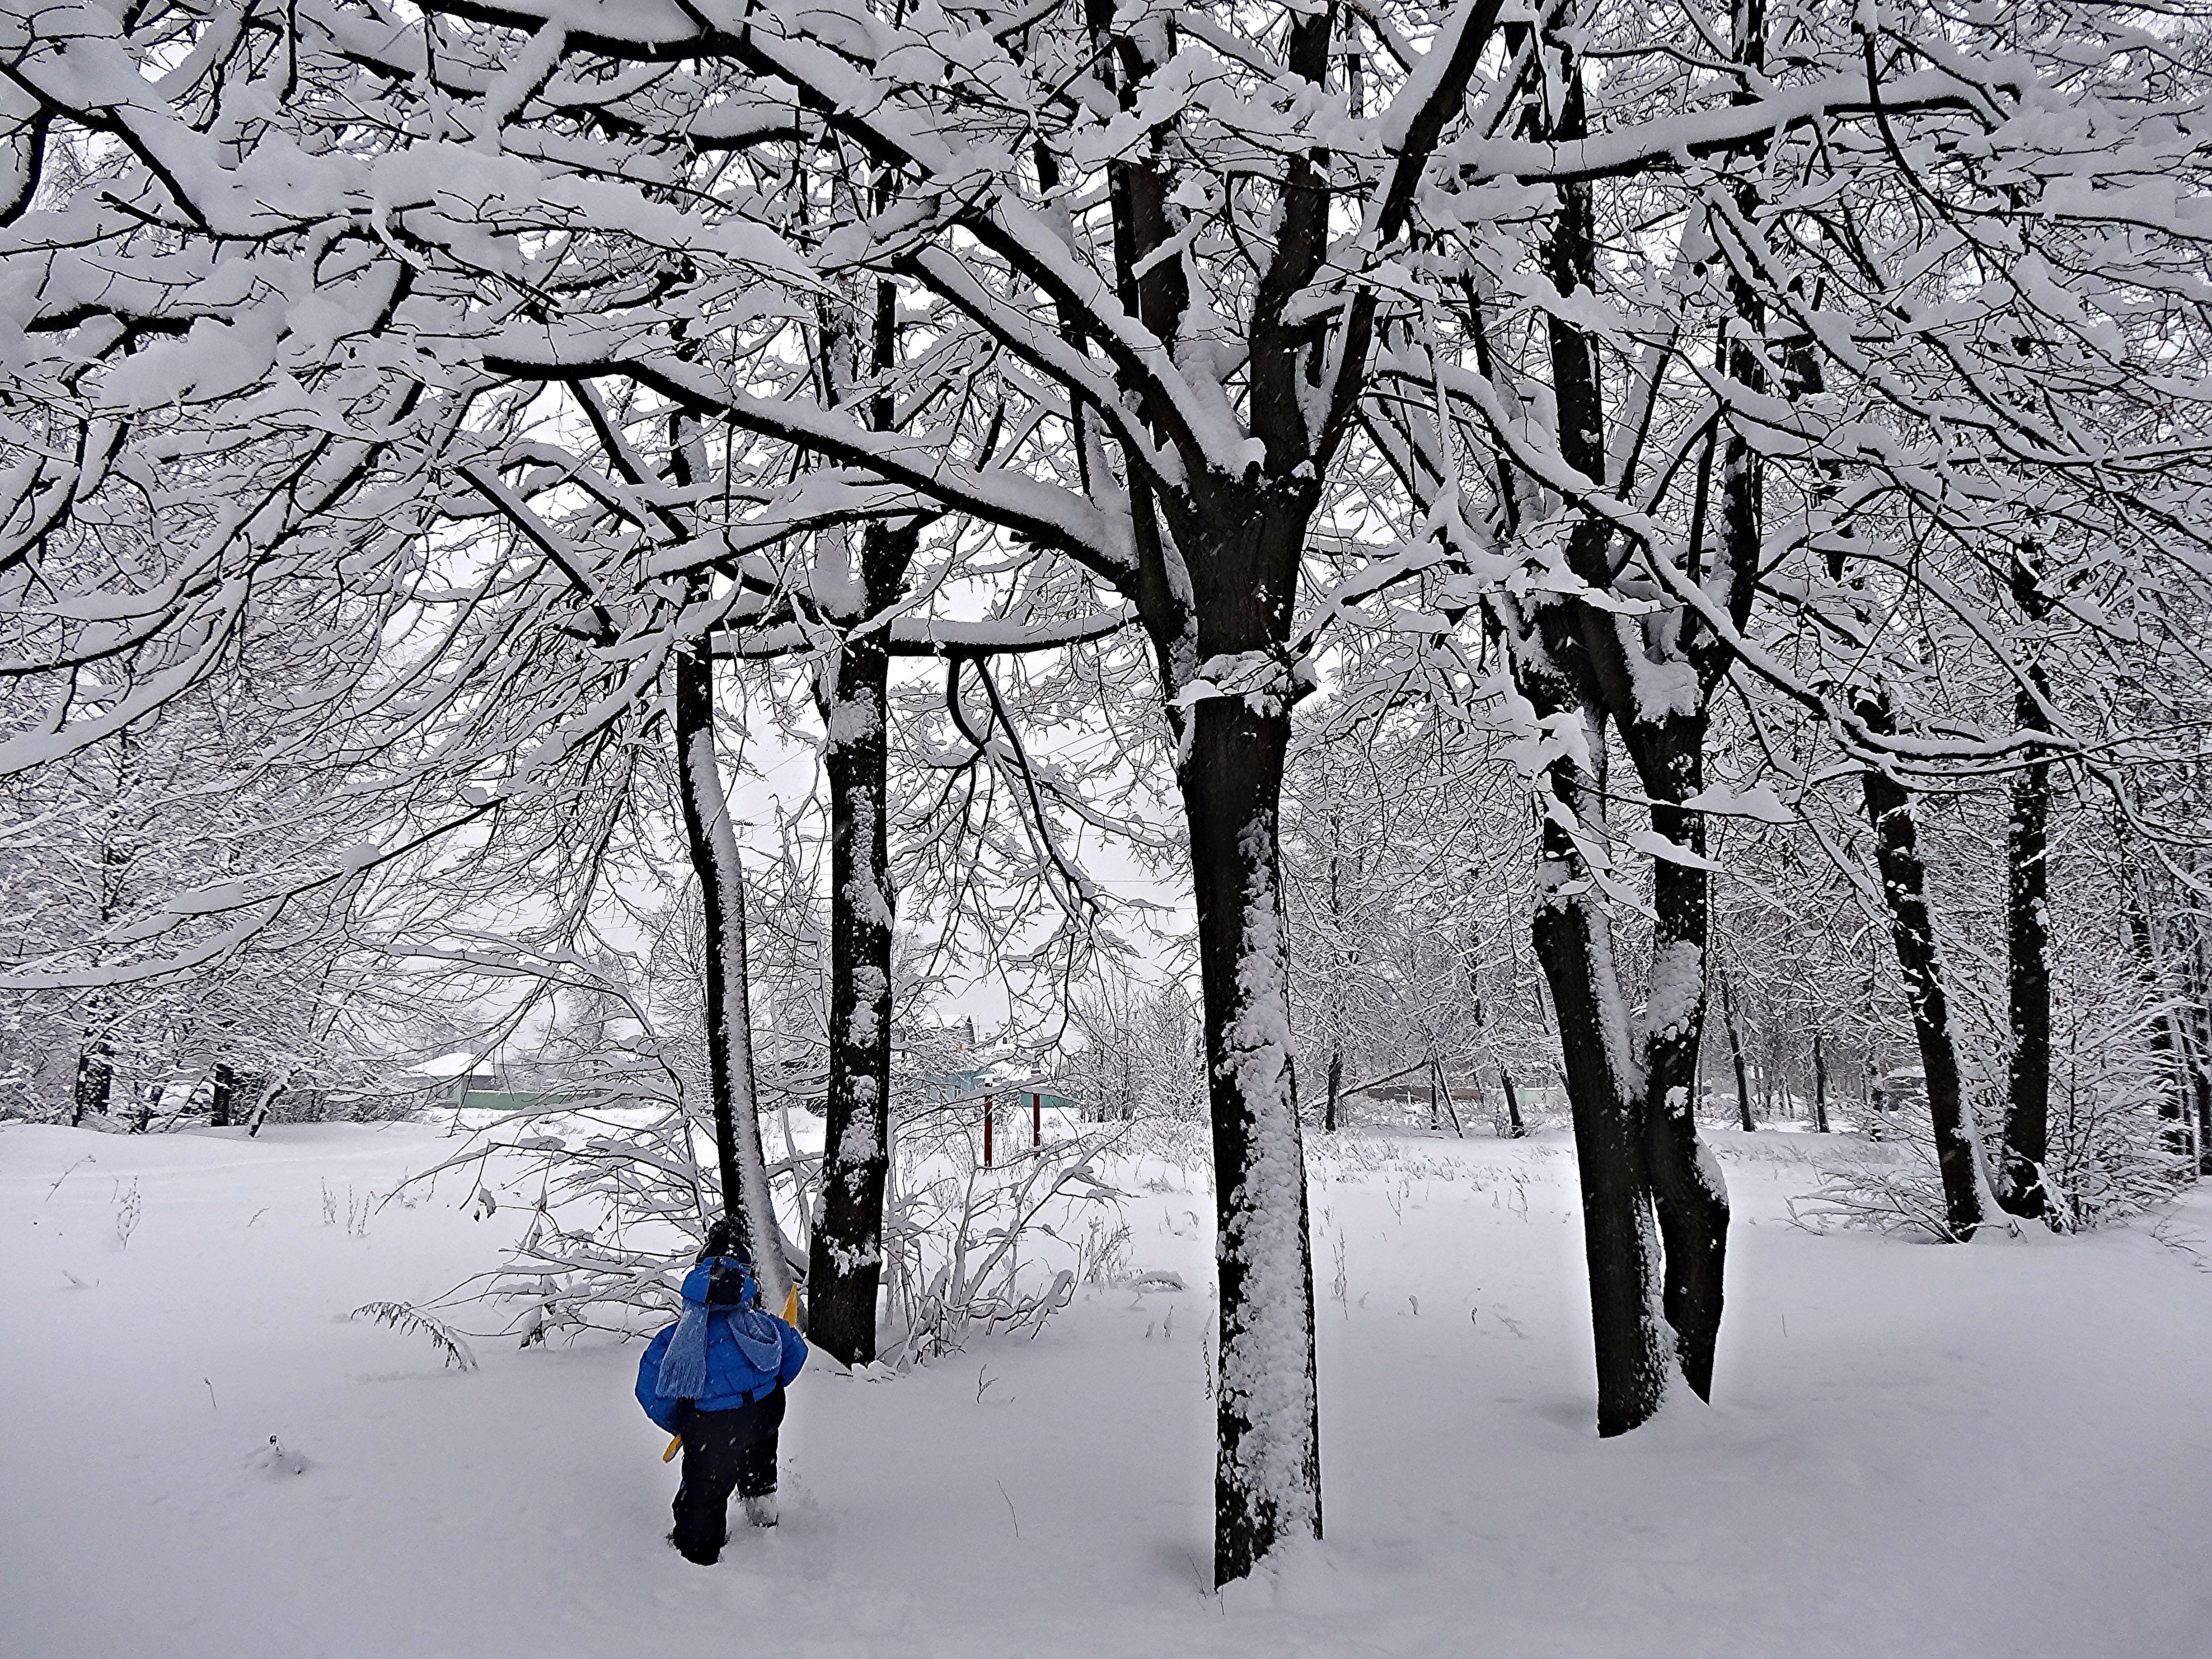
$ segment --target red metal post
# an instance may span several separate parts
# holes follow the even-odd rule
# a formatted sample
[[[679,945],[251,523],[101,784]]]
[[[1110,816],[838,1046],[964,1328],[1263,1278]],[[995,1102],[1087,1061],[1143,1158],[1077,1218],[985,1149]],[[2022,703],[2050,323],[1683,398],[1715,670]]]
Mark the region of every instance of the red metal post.
[[[987,1170],[993,1165],[993,1096],[986,1094],[983,1103],[983,1144],[982,1164]]]
[[[1041,1092],[1032,1092],[1033,1124],[1033,1149],[1041,1149]]]

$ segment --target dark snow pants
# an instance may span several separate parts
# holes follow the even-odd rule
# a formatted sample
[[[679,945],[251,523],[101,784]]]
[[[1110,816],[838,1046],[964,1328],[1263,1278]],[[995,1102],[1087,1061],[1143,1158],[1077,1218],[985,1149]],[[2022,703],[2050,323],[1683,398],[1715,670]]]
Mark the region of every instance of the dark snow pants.
[[[771,1494],[776,1487],[778,1432],[786,1411],[785,1391],[779,1386],[761,1400],[731,1411],[701,1411],[688,1401],[681,1405],[678,1428],[683,1441],[681,1483],[672,1505],[675,1522],[672,1541],[687,1559],[701,1565],[714,1565],[726,1540],[727,1504],[733,1490],[745,1498]]]

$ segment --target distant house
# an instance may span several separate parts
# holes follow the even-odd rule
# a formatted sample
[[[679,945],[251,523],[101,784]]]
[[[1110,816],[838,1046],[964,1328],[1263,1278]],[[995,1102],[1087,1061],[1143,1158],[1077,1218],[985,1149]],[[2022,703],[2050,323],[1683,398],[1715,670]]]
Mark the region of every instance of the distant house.
[[[473,1111],[530,1111],[557,1108],[593,1097],[567,1089],[546,1089],[529,1087],[532,1066],[462,1050],[424,1061],[398,1074],[403,1090],[421,1097],[425,1106],[433,1109],[463,1109]]]
[[[497,1091],[501,1069],[489,1057],[469,1052],[456,1052],[432,1059],[404,1069],[400,1075],[412,1090],[430,1097],[428,1103],[439,1107],[460,1107],[470,1094]]]

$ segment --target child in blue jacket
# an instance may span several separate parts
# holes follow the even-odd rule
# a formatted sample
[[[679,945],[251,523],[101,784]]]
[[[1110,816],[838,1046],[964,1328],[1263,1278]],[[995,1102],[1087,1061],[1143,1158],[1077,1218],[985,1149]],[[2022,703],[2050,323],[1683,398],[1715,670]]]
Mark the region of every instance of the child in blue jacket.
[[[758,1528],[775,1525],[777,1434],[785,1413],[785,1389],[804,1364],[807,1345],[789,1324],[753,1307],[756,1286],[744,1259],[731,1253],[727,1235],[719,1225],[680,1287],[684,1306],[680,1320],[655,1335],[641,1360],[635,1393],[652,1421],[682,1439],[682,1479],[673,1504],[675,1527],[670,1540],[689,1561],[713,1565],[726,1540],[728,1499],[733,1489],[742,1497],[747,1520]]]

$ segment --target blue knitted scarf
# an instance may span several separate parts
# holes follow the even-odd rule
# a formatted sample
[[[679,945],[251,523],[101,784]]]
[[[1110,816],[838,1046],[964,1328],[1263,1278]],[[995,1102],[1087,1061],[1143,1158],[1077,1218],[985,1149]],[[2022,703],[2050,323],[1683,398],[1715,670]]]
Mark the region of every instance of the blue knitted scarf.
[[[742,1304],[709,1305],[705,1299],[713,1263],[702,1263],[684,1280],[683,1311],[663,1356],[655,1389],[659,1398],[697,1400],[707,1390],[708,1376],[707,1357],[711,1321],[720,1317],[749,1364],[771,1380],[778,1374],[783,1353],[780,1321],[750,1306],[755,1286],[737,1258],[716,1258],[737,1268],[743,1276]],[[698,1296],[691,1294],[696,1280]]]

